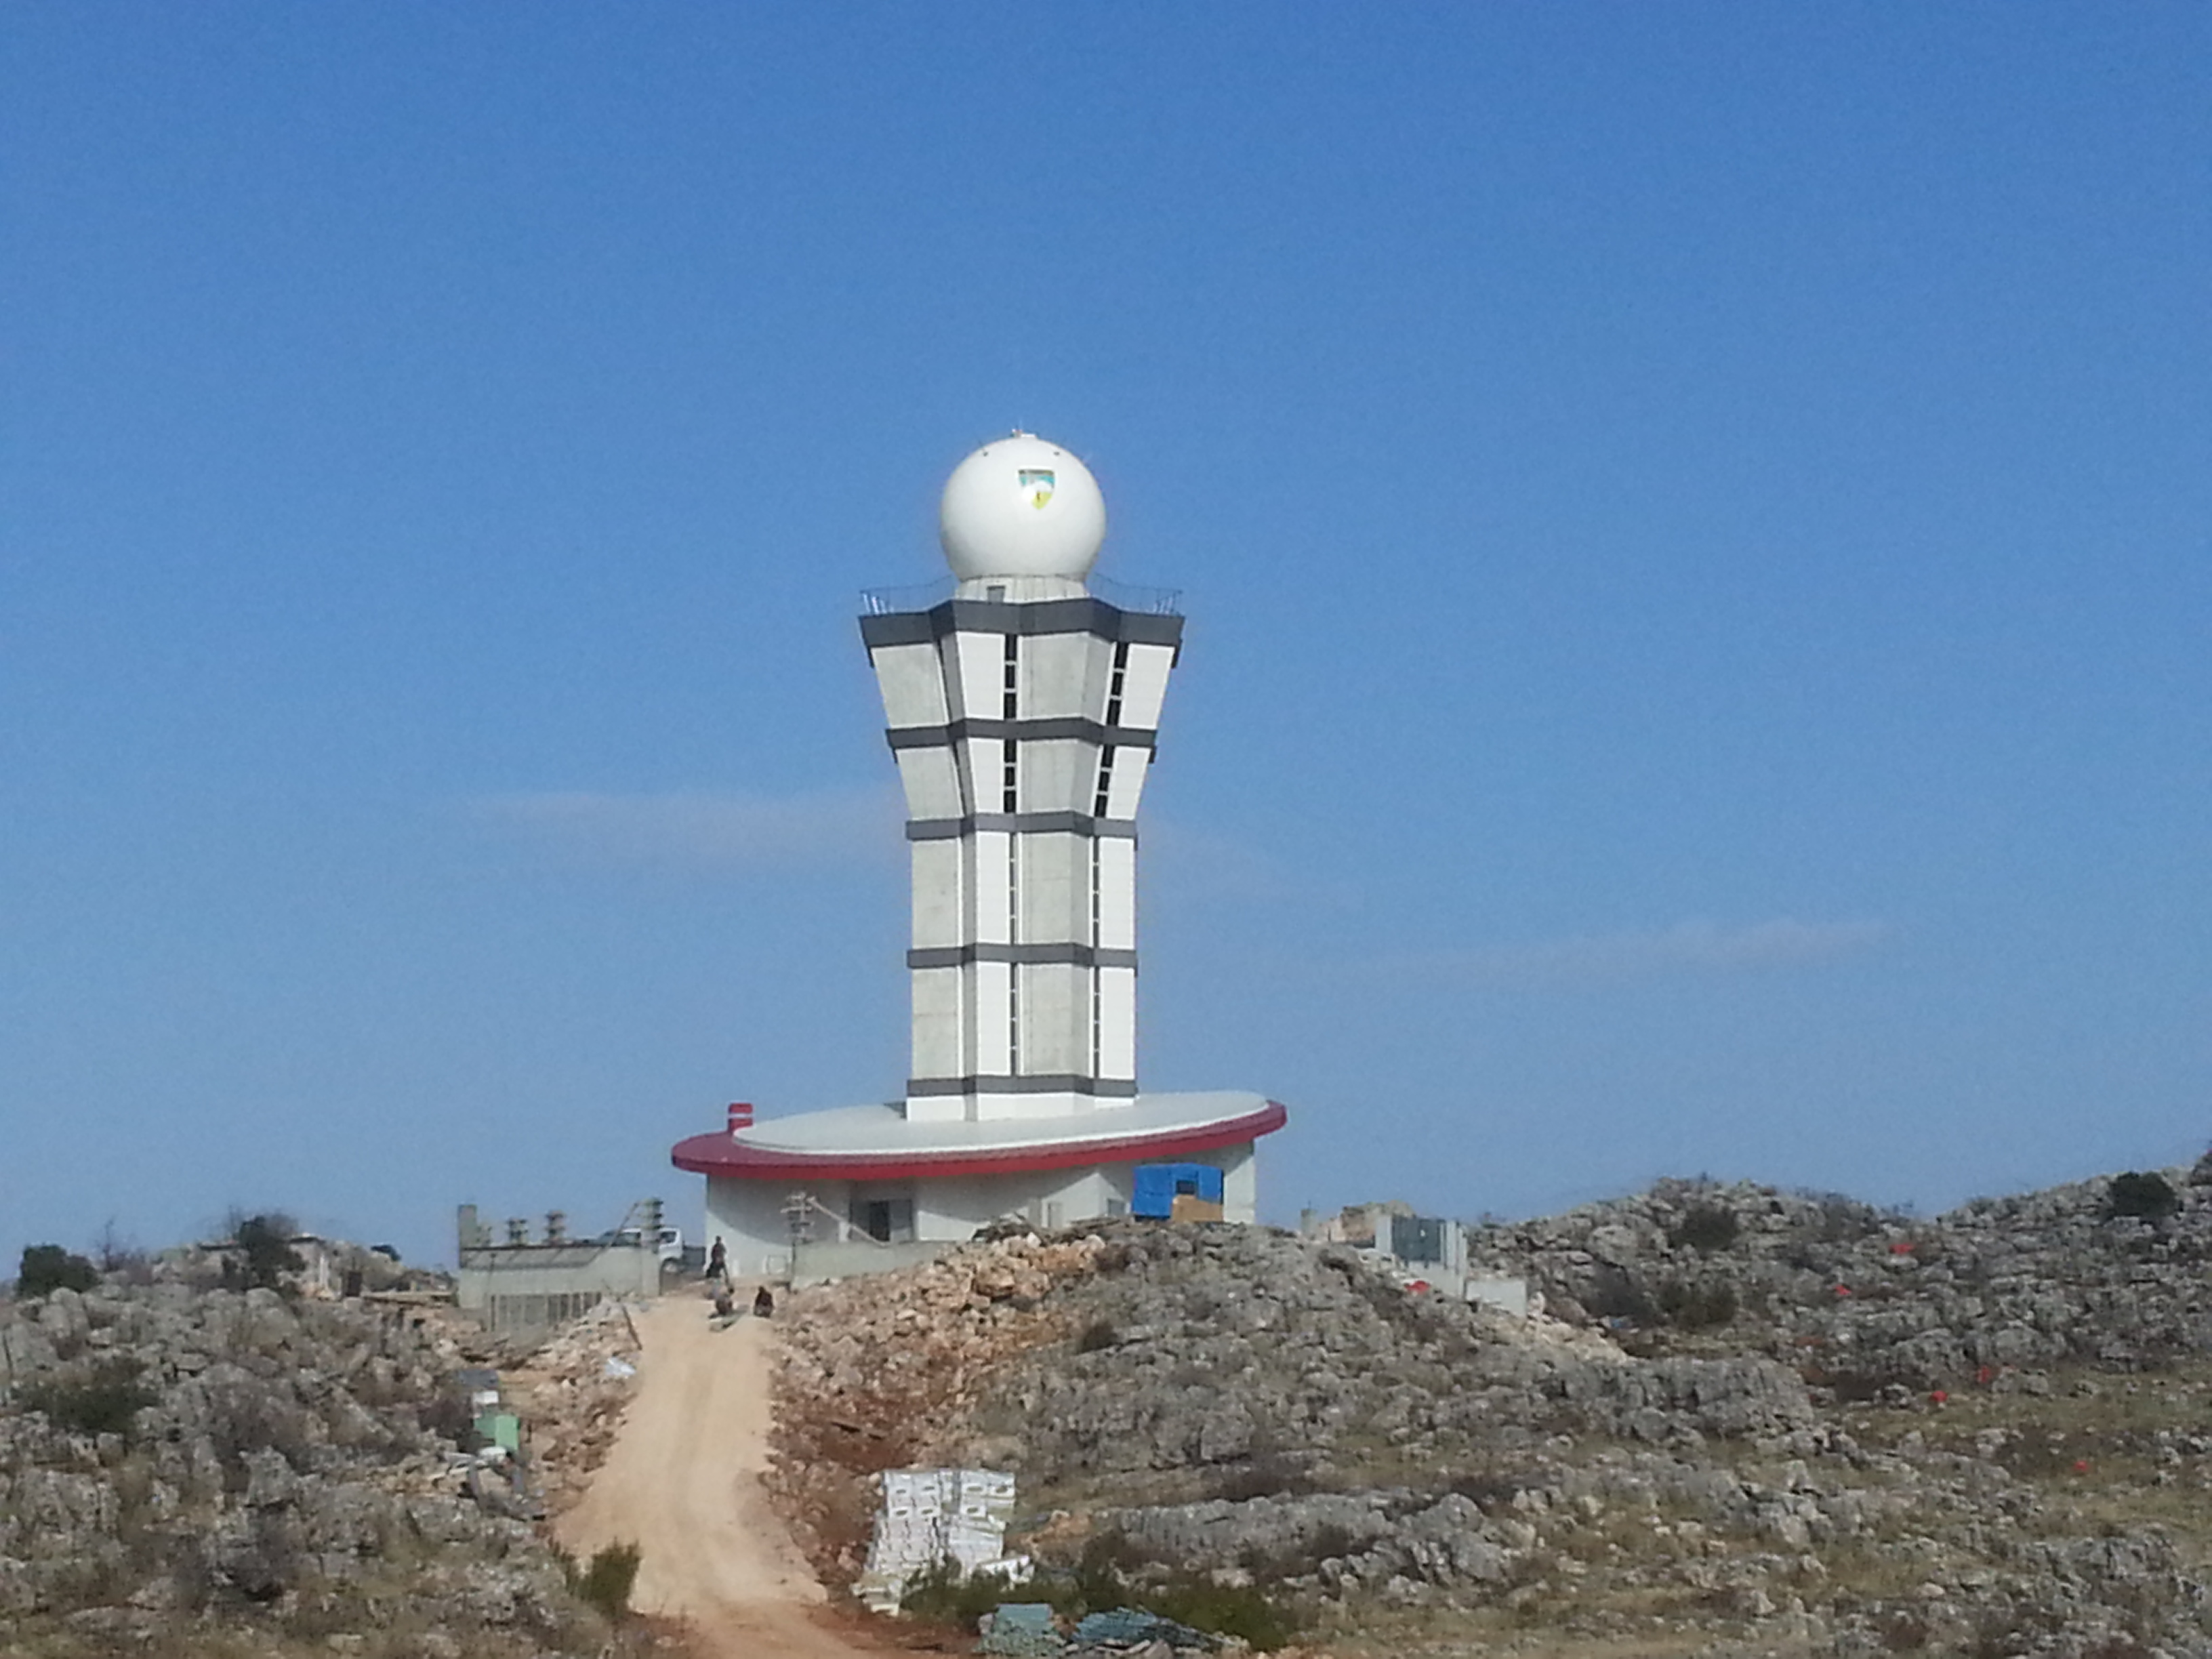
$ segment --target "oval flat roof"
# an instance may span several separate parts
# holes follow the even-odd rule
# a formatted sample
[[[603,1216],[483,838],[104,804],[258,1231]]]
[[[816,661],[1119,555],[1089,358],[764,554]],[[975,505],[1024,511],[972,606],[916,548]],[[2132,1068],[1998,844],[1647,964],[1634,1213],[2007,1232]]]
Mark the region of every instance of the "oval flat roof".
[[[769,1179],[800,1175],[872,1178],[1007,1173],[1075,1167],[1098,1163],[1160,1159],[1235,1146],[1279,1129],[1288,1119],[1285,1107],[1256,1094],[1236,1091],[1140,1095],[1129,1103],[1050,1116],[970,1121],[914,1121],[894,1104],[851,1107],[770,1120],[732,1134],[726,1131],[690,1137],[672,1148],[672,1161],[680,1170],[722,1177]]]

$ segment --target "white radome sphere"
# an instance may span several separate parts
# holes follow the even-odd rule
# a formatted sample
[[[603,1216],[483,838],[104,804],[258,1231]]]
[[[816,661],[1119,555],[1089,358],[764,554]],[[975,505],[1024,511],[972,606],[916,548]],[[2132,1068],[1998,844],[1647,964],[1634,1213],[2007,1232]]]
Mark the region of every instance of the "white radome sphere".
[[[1103,495],[1093,476],[1075,456],[1043,439],[1018,432],[981,447],[959,464],[946,482],[940,506],[940,541],[951,570],[963,580],[988,577],[1050,577],[1081,581],[1092,568],[1107,529]]]

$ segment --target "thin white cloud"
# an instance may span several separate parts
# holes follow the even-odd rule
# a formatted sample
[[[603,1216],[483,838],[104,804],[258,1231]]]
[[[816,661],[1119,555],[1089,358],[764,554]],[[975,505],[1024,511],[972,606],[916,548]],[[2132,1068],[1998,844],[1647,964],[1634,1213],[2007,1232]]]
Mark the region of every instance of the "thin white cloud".
[[[1141,871],[1147,887],[1184,898],[1274,899],[1295,891],[1293,883],[1277,861],[1237,838],[1192,828],[1170,817],[1155,815],[1143,819]]]
[[[553,792],[483,796],[471,804],[480,821],[584,861],[706,873],[896,860],[902,850],[900,811],[895,792],[876,789],[814,793],[780,798],[692,791],[649,794]]]
[[[1662,930],[1619,932],[1440,953],[1430,961],[1486,987],[1502,989],[1575,988],[1702,973],[1776,970],[1828,962],[1875,947],[1893,932],[1887,923],[1870,921],[1810,923],[1784,917],[1733,927],[1693,919]]]

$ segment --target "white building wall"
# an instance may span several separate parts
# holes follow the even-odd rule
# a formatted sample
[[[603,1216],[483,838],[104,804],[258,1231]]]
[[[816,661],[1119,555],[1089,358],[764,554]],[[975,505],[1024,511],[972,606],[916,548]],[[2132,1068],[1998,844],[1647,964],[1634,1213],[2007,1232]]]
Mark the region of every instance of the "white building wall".
[[[1226,1222],[1255,1225],[1257,1219],[1256,1149],[1254,1142],[1200,1156],[1200,1161],[1213,1164],[1224,1171],[1224,1218]]]
[[[732,1276],[779,1275],[786,1272],[788,1258],[788,1231],[781,1207],[792,1188],[777,1182],[709,1176],[707,1182],[706,1212],[703,1237],[709,1248],[717,1237],[722,1239]]]
[[[857,1235],[831,1218],[849,1218],[855,1199],[910,1199],[917,1242],[964,1243],[981,1226],[1015,1218],[1043,1230],[1126,1214],[1133,1193],[1135,1163],[1118,1162],[1054,1170],[914,1178],[907,1181],[854,1182],[808,1176],[758,1180],[708,1177],[705,1242],[723,1239],[733,1276],[781,1275],[787,1269],[790,1235],[783,1208],[793,1192],[808,1192],[823,1208],[810,1211],[809,1240],[818,1244],[839,1243]],[[1256,1221],[1256,1161],[1253,1142],[1157,1161],[1209,1164],[1224,1170],[1225,1220],[1249,1224]],[[864,1264],[866,1252],[839,1257]]]

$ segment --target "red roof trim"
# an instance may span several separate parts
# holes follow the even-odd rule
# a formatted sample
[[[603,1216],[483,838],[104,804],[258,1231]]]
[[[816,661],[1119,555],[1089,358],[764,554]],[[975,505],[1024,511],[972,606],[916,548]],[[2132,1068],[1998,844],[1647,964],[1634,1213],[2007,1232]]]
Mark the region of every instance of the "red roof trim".
[[[1283,1127],[1288,1116],[1285,1107],[1270,1100],[1261,1111],[1186,1128],[1167,1128],[1139,1134],[1066,1143],[1015,1145],[992,1150],[958,1148],[908,1152],[793,1152],[750,1145],[721,1132],[690,1137],[672,1148],[672,1163],[680,1169],[712,1176],[772,1180],[798,1175],[863,1176],[878,1179],[939,1176],[1005,1174],[1078,1167],[1103,1163],[1162,1158],[1215,1150],[1254,1139]]]

